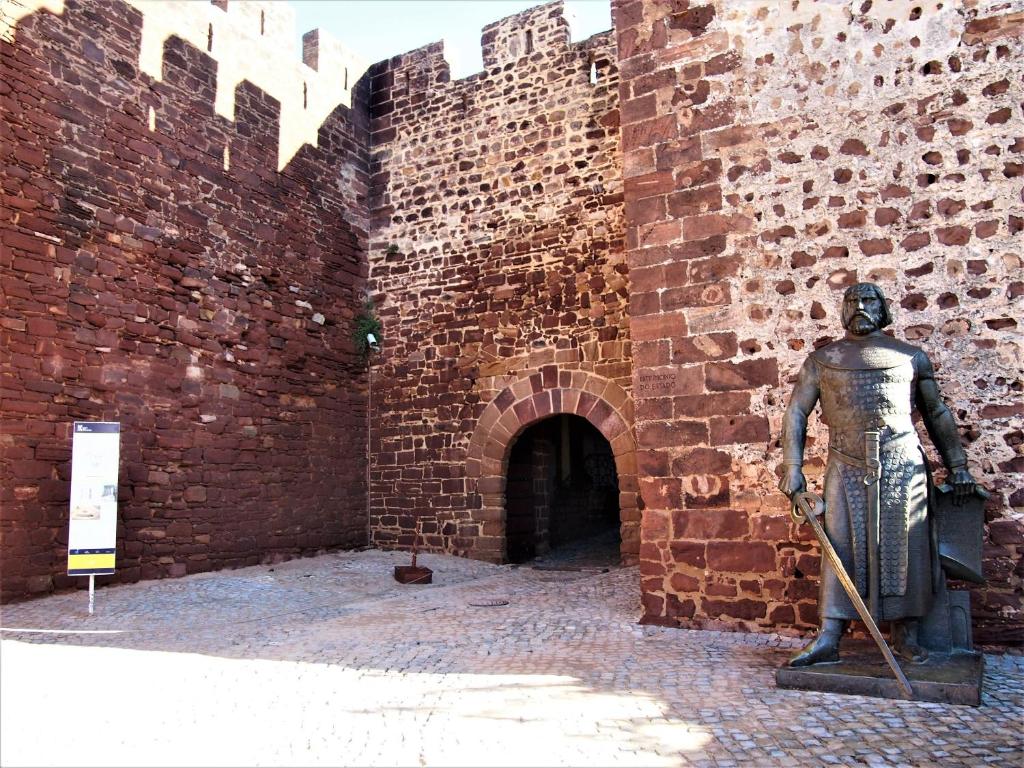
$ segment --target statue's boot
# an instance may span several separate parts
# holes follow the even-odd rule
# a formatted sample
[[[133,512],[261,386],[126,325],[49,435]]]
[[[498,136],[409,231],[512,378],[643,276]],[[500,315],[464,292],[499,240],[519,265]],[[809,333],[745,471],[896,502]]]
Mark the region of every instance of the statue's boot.
[[[825,618],[818,636],[799,653],[788,662],[790,667],[799,667],[828,662],[834,662],[839,660],[839,643],[848,623],[844,620],[839,619]]]
[[[917,664],[925,662],[928,657],[928,651],[920,645],[918,639],[919,621],[915,619],[906,619],[893,622],[893,649],[900,658],[906,661]]]

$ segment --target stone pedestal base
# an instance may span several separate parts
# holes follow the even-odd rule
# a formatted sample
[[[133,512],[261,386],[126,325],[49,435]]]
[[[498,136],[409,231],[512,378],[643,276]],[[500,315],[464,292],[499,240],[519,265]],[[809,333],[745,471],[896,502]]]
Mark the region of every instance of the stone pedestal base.
[[[776,673],[776,681],[779,688],[797,689],[898,699],[904,698],[896,680],[877,647],[871,643],[845,641],[841,648],[841,661],[794,668],[784,665]],[[932,654],[924,664],[901,663],[901,668],[909,680],[914,693],[914,700],[980,706],[983,671],[983,655],[966,653]]]

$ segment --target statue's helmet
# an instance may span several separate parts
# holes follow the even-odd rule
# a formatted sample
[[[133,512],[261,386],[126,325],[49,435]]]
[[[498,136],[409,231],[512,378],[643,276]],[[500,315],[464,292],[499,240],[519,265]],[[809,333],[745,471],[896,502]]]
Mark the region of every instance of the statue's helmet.
[[[878,329],[884,328],[893,323],[893,319],[888,304],[880,287],[874,283],[862,282],[850,286],[844,293],[841,319],[844,328],[848,327],[856,307],[850,304],[850,299],[872,294],[877,297],[880,307],[880,315],[878,319]]]

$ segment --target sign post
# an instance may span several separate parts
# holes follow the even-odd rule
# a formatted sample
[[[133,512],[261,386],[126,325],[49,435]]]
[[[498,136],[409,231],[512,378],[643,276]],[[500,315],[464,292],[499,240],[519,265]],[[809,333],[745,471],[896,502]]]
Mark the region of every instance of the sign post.
[[[89,575],[89,614],[94,610],[94,576],[114,573],[116,541],[120,423],[115,422],[73,422],[72,468],[68,549],[68,575]]]

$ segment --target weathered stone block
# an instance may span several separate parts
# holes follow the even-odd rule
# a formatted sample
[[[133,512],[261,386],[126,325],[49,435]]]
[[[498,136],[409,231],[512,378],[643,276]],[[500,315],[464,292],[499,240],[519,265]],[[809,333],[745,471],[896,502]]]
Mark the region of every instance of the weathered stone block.
[[[771,545],[763,542],[749,542],[735,541],[733,542],[712,542],[708,544],[707,554],[709,567],[719,571],[740,572],[758,572],[762,573],[774,571],[777,567],[775,551]]]
[[[678,538],[696,540],[725,539],[736,539],[744,537],[748,531],[747,515],[741,511],[729,509],[686,509],[672,512],[673,535]]]
[[[729,600],[713,600],[705,598],[701,600],[701,609],[706,615],[715,618],[723,615],[739,619],[750,620],[763,618],[767,612],[767,607],[765,603],[749,599]]]
[[[704,568],[707,563],[705,554],[707,545],[703,542],[697,541],[682,541],[676,540],[669,543],[669,550],[673,561],[679,564],[685,565],[697,568]]]
[[[761,386],[778,386],[778,365],[776,360],[772,358],[746,361],[738,363],[710,363],[705,367],[708,389],[714,391],[751,389]]]

